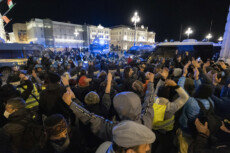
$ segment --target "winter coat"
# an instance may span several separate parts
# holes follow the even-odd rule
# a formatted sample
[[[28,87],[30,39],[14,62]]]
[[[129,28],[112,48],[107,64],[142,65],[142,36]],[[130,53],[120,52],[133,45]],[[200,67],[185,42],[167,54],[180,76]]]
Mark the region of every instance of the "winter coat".
[[[170,102],[168,99],[161,97],[158,98],[159,105],[164,105],[168,106],[166,108],[164,119],[164,120],[168,120],[169,119],[180,109],[181,109],[188,100],[189,98],[189,96],[183,88],[179,86],[177,86],[176,89],[175,89],[179,96],[180,97],[175,100],[176,101]],[[163,85],[165,84],[165,82],[161,80],[160,80],[157,85],[157,87],[156,91],[158,91],[158,88]]]
[[[25,144],[28,142],[22,142],[25,128],[22,124],[20,124],[21,122],[25,123],[25,124],[30,122],[32,119],[32,118],[29,112],[24,108],[23,109],[19,109],[19,110],[11,114],[8,119],[9,120],[7,124],[3,126],[4,133],[10,137],[10,142],[12,151],[15,153],[21,153],[24,148],[22,148],[22,143],[23,144]],[[23,146],[23,147],[27,147],[25,146]],[[23,152],[25,152],[24,150]]]
[[[219,98],[213,95],[212,97],[211,95],[211,98],[214,102],[215,106],[215,110],[216,114],[222,118],[222,119],[226,119],[229,118],[230,120],[230,99],[229,97],[225,97]]]
[[[210,108],[209,100],[214,106],[214,103],[211,98],[207,99],[201,99],[197,98],[197,99],[193,97],[189,97],[188,101],[186,103],[183,108],[182,113],[179,120],[181,127],[182,131],[186,132],[186,133],[190,134],[195,131],[195,126],[194,124],[195,120],[198,116],[200,113],[200,108],[197,101],[198,100],[202,103],[207,110]],[[185,77],[181,77],[179,80],[178,85],[180,85],[183,89],[184,87],[185,79],[186,79]],[[201,83],[201,81],[200,80],[196,80],[194,81],[195,85],[195,89],[197,89]]]
[[[220,145],[214,146],[210,146],[209,142],[208,144],[208,140],[209,140],[207,136],[203,134],[199,134],[196,138],[194,142],[189,146],[188,153],[230,153],[230,146]]]
[[[66,91],[65,87],[64,87],[57,83],[58,84],[49,84],[46,90],[44,90],[40,93],[39,106],[40,114],[45,114],[43,115],[49,116],[53,114],[62,114],[65,118],[67,121],[71,121],[71,125],[72,123],[74,126],[75,121],[75,117],[72,112],[64,102],[63,103],[62,97],[63,95]]]

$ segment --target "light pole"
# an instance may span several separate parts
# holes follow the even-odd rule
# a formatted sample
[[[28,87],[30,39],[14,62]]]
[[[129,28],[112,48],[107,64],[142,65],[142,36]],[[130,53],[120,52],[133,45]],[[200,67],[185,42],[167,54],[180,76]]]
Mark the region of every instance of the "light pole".
[[[140,17],[139,17],[137,12],[135,12],[134,15],[131,20],[134,24],[135,28],[135,32],[134,41],[134,45],[135,47],[136,37],[136,27],[138,22],[140,22]]]
[[[220,42],[223,41],[223,37],[219,37],[218,41]]]
[[[193,32],[190,27],[185,31],[186,36],[187,35],[188,35],[188,39],[189,39],[189,35],[193,33]]]
[[[212,37],[211,33],[209,33],[206,37],[208,40],[209,42],[209,39],[213,38]]]
[[[77,37],[79,34],[80,33],[76,30],[75,29],[74,35]]]

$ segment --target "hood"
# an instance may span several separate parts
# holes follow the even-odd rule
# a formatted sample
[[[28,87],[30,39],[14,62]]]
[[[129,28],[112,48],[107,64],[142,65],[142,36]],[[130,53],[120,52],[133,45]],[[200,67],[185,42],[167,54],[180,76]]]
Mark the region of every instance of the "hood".
[[[155,103],[162,105],[167,105],[169,102],[169,100],[165,98],[161,97],[157,98],[157,99]]]
[[[114,97],[113,102],[114,107],[116,111],[120,118],[120,120],[138,120],[139,117],[140,119],[141,109],[142,111],[141,101],[138,95],[132,92],[121,92]]]

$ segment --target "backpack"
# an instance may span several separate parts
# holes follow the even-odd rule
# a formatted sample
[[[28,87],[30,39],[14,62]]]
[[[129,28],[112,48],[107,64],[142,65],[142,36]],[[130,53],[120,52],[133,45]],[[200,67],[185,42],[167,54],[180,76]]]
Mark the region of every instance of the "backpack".
[[[210,131],[211,134],[213,134],[217,133],[220,128],[222,125],[222,123],[221,118],[216,115],[214,109],[213,105],[208,98],[208,101],[210,105],[209,111],[208,109],[207,111],[203,104],[200,100],[196,99],[200,108],[200,112],[201,116],[200,121],[203,123],[207,121],[208,123],[208,127]]]

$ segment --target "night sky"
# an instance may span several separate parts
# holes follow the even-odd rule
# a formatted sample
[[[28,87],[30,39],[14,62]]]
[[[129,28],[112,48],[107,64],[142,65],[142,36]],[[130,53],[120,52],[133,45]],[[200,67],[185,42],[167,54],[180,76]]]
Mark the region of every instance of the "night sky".
[[[184,32],[189,26],[194,30],[194,34],[190,37],[201,40],[209,33],[211,20],[213,20],[212,32],[213,36],[213,41],[216,41],[224,32],[230,0],[12,0],[17,3],[16,7],[7,15],[14,20],[8,25],[6,29],[8,32],[12,32],[12,23],[23,23],[33,18],[42,18],[40,19],[48,18],[57,21],[69,22],[79,24],[84,24],[84,23],[96,25],[101,24],[107,27],[118,25],[132,25],[131,18],[135,11],[138,11],[141,18],[139,25],[144,25],[149,27],[149,30],[156,31],[156,41],[163,41],[165,38],[170,39],[179,40],[181,25],[182,23],[183,31],[182,39],[186,38]],[[0,12],[3,14],[8,8],[5,0],[0,3]]]

